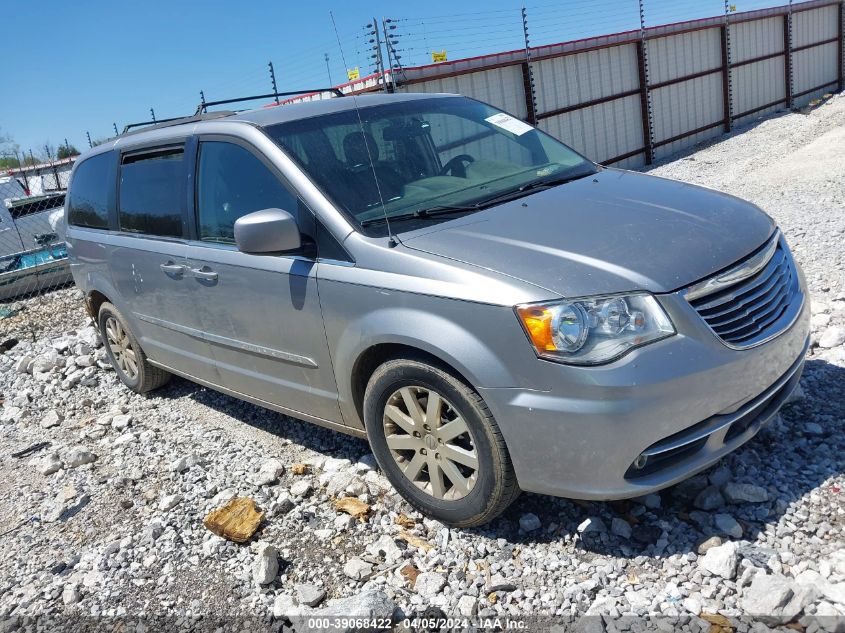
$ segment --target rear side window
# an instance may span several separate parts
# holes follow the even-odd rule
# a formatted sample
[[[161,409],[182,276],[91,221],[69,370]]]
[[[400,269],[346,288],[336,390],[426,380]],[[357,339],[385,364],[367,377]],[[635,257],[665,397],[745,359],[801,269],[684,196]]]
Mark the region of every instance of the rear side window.
[[[113,185],[113,179],[112,162],[114,158],[112,154],[108,152],[99,154],[85,160],[77,167],[70,185],[68,218],[69,224],[78,226],[94,228],[109,228],[108,207],[109,190]]]
[[[119,224],[122,231],[169,237],[181,237],[185,191],[184,151],[180,148],[125,156],[121,165],[119,199]]]
[[[237,219],[248,213],[270,208],[278,208],[297,215],[297,199],[257,157],[241,146],[227,142],[207,141],[200,144],[197,195],[199,234],[201,240],[234,244],[234,224]]]

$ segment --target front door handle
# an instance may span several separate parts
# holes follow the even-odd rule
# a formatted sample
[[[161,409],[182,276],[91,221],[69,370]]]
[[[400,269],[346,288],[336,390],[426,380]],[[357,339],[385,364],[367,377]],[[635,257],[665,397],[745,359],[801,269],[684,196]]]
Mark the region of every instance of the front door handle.
[[[168,261],[167,263],[160,264],[160,269],[164,272],[170,276],[179,277],[184,273],[185,267],[181,265],[176,264],[172,261]]]
[[[197,268],[191,269],[194,276],[199,279],[210,281],[216,281],[218,278],[218,273],[212,270],[208,266],[204,266],[201,268]]]

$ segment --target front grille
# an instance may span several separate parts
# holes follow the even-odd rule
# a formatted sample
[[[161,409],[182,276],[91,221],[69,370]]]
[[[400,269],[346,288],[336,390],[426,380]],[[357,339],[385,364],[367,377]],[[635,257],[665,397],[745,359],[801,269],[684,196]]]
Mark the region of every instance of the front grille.
[[[711,280],[698,284],[687,292],[687,299],[715,334],[730,347],[744,349],[767,341],[784,331],[792,324],[800,311],[803,301],[795,265],[782,238],[778,234],[759,251],[737,266]]]

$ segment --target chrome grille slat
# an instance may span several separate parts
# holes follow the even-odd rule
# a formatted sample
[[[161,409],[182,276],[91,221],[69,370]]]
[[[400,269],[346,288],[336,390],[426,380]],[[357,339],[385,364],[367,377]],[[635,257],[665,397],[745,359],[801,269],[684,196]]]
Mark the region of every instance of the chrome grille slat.
[[[700,282],[692,287],[686,296],[690,304],[699,314],[714,334],[730,347],[742,349],[754,346],[775,337],[790,326],[800,312],[804,302],[794,263],[780,235],[775,234],[776,245],[768,244],[732,270],[752,269],[753,274],[733,275],[729,272],[717,277],[720,283]],[[769,259],[760,258],[763,252]],[[727,277],[731,279],[728,284],[723,280]]]
[[[781,294],[759,314],[754,315],[754,322],[750,323],[747,322],[741,326],[732,328],[726,330],[713,327],[721,337],[727,337],[744,329],[754,328],[758,330],[764,327],[764,321],[772,314],[778,312],[778,309],[785,307],[788,303],[788,295]]]
[[[744,317],[760,305],[769,302],[772,297],[780,293],[781,289],[779,283],[790,276],[788,270],[781,270],[777,276],[769,281],[764,288],[747,297],[737,305],[714,314],[708,314],[706,317],[710,323],[714,328],[722,326]],[[742,312],[737,315],[737,311],[744,308]],[[721,317],[731,315],[726,320]]]
[[[773,275],[777,273],[780,266],[784,263],[784,259],[780,250],[776,255],[780,252],[781,256],[777,261],[774,256],[769,264],[756,276],[751,278],[748,285],[737,284],[742,287],[737,291],[735,286],[723,291],[723,296],[698,305],[699,312],[704,312],[731,303],[748,292],[753,292],[754,288],[766,283]]]

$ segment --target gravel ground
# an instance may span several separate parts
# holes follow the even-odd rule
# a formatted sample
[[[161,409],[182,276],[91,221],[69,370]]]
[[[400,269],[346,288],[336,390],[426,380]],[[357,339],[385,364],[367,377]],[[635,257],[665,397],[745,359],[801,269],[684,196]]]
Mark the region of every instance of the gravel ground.
[[[500,518],[482,529],[453,530],[418,515],[395,494],[374,465],[366,443],[281,416],[178,379],[148,398],[130,395],[107,367],[97,335],[87,322],[76,289],[64,289],[21,305],[23,313],[0,322],[0,339],[17,336],[22,342],[0,357],[0,390],[6,402],[0,412],[0,613],[6,630],[30,616],[56,617],[61,625],[101,627],[108,618],[161,618],[162,628],[307,628],[306,616],[447,616],[464,618],[487,630],[529,617],[525,631],[572,621],[587,630],[640,630],[647,626],[692,631],[762,630],[787,624],[794,630],[845,630],[845,435],[845,97],[836,97],[813,111],[783,115],[654,169],[652,173],[706,185],[753,200],[778,220],[806,273],[813,300],[813,341],[799,395],[765,431],[709,471],[655,496],[615,503],[577,502],[525,494]],[[233,496],[251,496],[267,514],[253,542],[239,546],[212,534],[201,523],[206,514]],[[358,520],[334,507],[341,497],[355,497],[370,506],[368,515]],[[10,455],[43,440],[51,445],[21,459]],[[32,337],[26,322],[36,314],[40,331]]]

